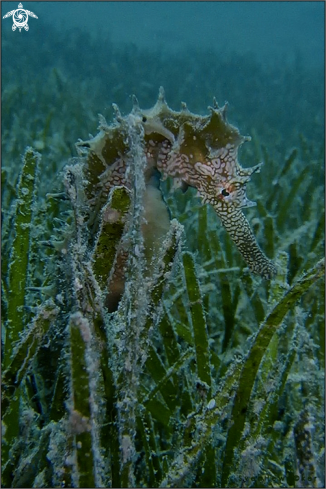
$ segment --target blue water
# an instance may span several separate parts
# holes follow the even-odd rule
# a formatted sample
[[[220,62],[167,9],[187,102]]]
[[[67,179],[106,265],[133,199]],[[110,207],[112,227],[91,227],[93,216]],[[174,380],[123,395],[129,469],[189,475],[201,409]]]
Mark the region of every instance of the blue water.
[[[46,37],[48,24],[56,25],[62,33],[78,27],[87,35],[102,37],[109,35],[112,41],[120,43],[133,42],[137,47],[154,49],[159,48],[169,51],[177,51],[184,48],[203,47],[208,50],[214,49],[226,53],[251,53],[258,59],[265,62],[276,60],[281,63],[293,60],[300,53],[305,64],[321,66],[324,61],[324,2],[307,2],[30,2],[24,3],[23,7],[35,13],[39,18],[29,20],[30,31],[11,33],[12,19],[2,19],[3,38],[9,42],[15,42],[18,35],[28,38],[41,29]],[[18,2],[2,2],[2,17],[6,12],[17,8]]]

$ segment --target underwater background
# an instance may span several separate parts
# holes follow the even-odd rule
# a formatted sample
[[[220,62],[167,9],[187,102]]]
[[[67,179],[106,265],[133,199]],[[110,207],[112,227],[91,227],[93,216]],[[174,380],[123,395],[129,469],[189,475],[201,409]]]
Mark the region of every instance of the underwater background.
[[[324,2],[23,2],[23,8],[36,14],[28,18],[29,30],[12,29],[14,19],[3,15],[18,8],[18,2],[2,2],[1,62],[2,98],[2,421],[2,487],[324,487],[324,377],[325,355],[324,312],[324,135],[325,131],[324,78]],[[191,112],[206,116],[215,96],[221,107],[228,100],[227,120],[252,140],[239,148],[239,160],[244,168],[264,162],[259,174],[254,174],[247,186],[247,195],[258,204],[244,212],[263,251],[277,265],[277,276],[270,281],[253,276],[211,207],[201,202],[191,187],[184,194],[169,178],[160,186],[172,220],[167,240],[155,257],[160,268],[151,274],[136,245],[129,255],[126,291],[116,311],[109,314],[94,275],[115,258],[109,250],[102,263],[92,248],[93,263],[89,259],[91,240],[81,218],[87,211],[76,203],[69,190],[69,168],[83,164],[74,144],[97,134],[100,113],[110,125],[116,114],[111,103],[117,104],[123,117],[132,110],[132,94],[136,95],[142,110],[154,106],[163,85],[168,106],[177,111],[184,101]],[[130,202],[118,188],[110,197],[118,212],[125,212]],[[96,230],[96,238],[118,245],[117,229]],[[131,224],[137,244],[142,242],[136,214]],[[76,182],[77,193],[84,191],[85,181]]]

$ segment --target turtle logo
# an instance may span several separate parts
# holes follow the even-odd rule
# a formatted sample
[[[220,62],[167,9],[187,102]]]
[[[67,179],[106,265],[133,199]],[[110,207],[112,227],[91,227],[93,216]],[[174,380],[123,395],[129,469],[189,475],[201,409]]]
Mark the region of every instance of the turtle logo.
[[[38,19],[38,18],[33,12],[23,9],[23,7],[22,3],[18,3],[18,9],[9,12],[3,16],[3,19],[12,16],[13,20],[12,30],[14,31],[18,28],[20,33],[22,28],[23,28],[27,31],[29,30],[28,21],[28,16]]]

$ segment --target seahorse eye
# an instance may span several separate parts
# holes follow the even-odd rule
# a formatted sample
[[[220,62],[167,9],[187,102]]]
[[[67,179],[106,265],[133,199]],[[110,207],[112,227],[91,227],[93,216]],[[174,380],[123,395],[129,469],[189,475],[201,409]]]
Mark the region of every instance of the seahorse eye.
[[[231,195],[230,194],[226,189],[222,189],[221,194],[226,197],[227,196]]]
[[[148,120],[147,119],[144,115],[142,118],[142,122],[144,123]]]

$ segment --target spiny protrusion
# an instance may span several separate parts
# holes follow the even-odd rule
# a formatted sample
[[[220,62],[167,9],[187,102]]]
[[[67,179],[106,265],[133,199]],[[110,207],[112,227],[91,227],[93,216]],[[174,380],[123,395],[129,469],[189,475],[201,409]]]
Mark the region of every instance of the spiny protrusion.
[[[210,112],[211,110],[212,116],[214,114],[215,110],[215,108],[211,106],[208,106],[207,108]]]
[[[118,122],[122,122],[122,117],[121,113],[117,104],[113,103],[112,105],[115,115],[115,117]]]
[[[184,112],[189,112],[189,110],[186,103],[185,102],[181,102],[181,111]]]
[[[218,103],[215,97],[213,97],[213,106],[216,110],[217,109],[219,108]]]
[[[109,127],[105,118],[102,114],[98,114],[99,120],[99,124],[98,129],[106,131],[107,130],[109,130]],[[89,135],[91,140],[92,138],[93,140],[93,136]]]
[[[256,207],[257,205],[257,203],[248,199],[246,196],[243,196],[242,202],[242,206],[241,207],[247,208],[252,207]]]
[[[240,138],[239,145],[242,145],[243,143],[251,141],[251,137],[249,136],[242,136],[241,134]]]
[[[222,116],[224,121],[226,122],[227,115],[228,103],[226,100],[225,103],[223,107],[221,109],[221,114]]]
[[[132,95],[132,101],[133,107],[133,111],[138,111],[140,107],[139,108],[139,103],[137,97],[134,95]]]
[[[159,89],[158,101],[163,102],[161,103],[166,103],[165,98],[165,92],[163,87],[161,86]]]
[[[260,169],[263,164],[263,162],[260,163],[250,168],[239,168],[238,171],[238,175],[242,177],[249,177],[254,173],[259,173],[260,171]],[[249,181],[251,179],[249,178],[245,181]]]

